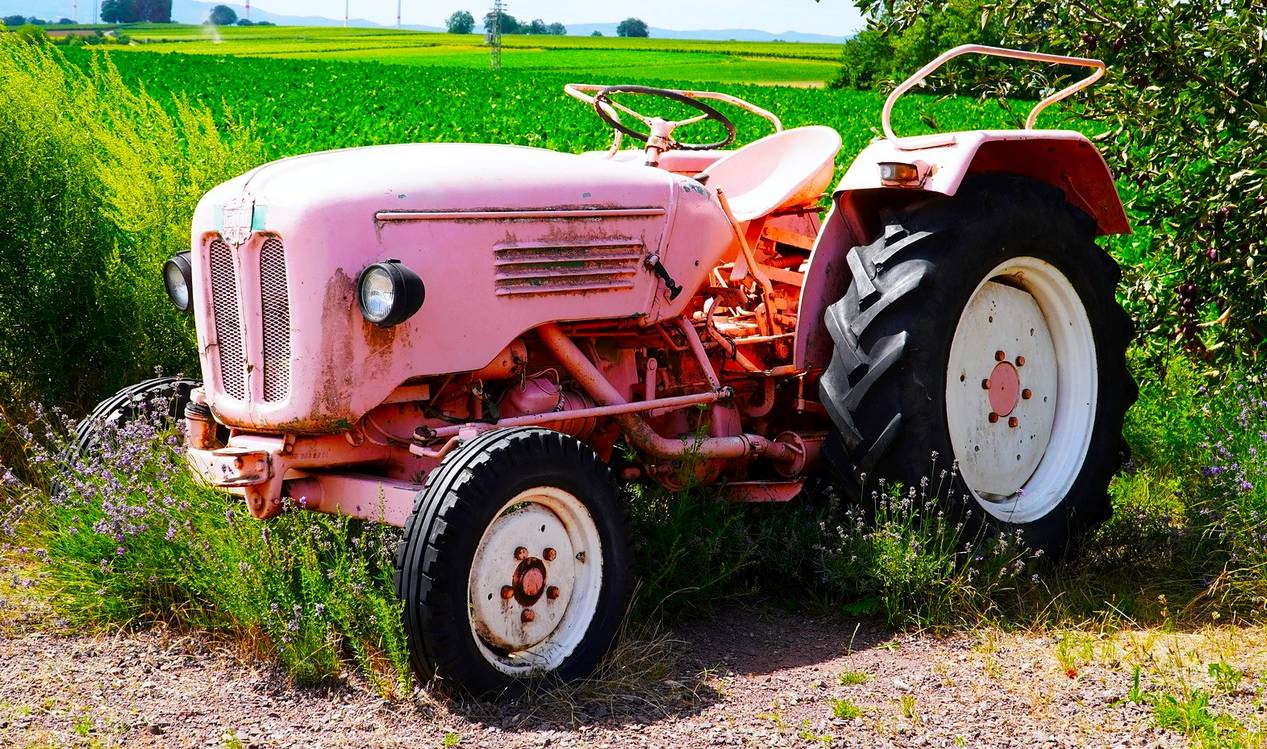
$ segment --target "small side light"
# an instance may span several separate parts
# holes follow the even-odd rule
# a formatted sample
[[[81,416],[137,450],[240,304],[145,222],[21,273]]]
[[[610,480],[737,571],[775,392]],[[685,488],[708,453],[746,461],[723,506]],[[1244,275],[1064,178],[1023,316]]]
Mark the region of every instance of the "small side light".
[[[896,162],[881,162],[879,163],[881,183],[887,186],[906,186],[919,185],[922,181],[921,169],[919,164]]]
[[[177,255],[165,262],[163,268],[163,280],[166,291],[173,304],[182,312],[189,313],[193,312],[192,299],[192,267],[189,251]]]

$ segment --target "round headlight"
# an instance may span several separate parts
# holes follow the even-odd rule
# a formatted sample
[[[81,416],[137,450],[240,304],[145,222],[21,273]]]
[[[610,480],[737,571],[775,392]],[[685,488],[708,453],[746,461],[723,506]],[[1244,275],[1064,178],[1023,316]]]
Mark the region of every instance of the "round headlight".
[[[405,321],[419,310],[425,298],[425,288],[420,277],[397,260],[390,260],[370,266],[363,271],[358,282],[358,297],[361,313],[368,322],[383,327],[390,327]]]
[[[165,262],[163,269],[163,280],[168,295],[175,306],[182,312],[192,312],[192,267],[190,259],[190,253],[186,252],[177,255]]]

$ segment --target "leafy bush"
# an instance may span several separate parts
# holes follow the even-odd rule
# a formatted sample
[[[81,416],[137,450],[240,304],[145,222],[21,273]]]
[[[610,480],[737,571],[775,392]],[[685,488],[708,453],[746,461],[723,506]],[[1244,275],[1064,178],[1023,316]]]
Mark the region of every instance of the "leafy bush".
[[[1002,598],[1029,586],[1023,574],[1042,552],[1031,552],[1022,545],[1019,533],[996,532],[978,523],[969,509],[962,520],[956,518],[947,495],[955,467],[925,478],[919,487],[902,488],[888,485],[882,478],[869,496],[870,513],[854,505],[844,509],[837,526],[822,525],[821,579],[834,596],[846,600],[846,608],[856,613],[880,612],[889,624],[905,627],[932,627],[973,625],[997,613]]]
[[[1118,241],[1118,254],[1127,267],[1127,301],[1149,335],[1145,345],[1156,348],[1172,337],[1202,355],[1213,352],[1224,362],[1239,351],[1256,358],[1267,331],[1267,275],[1262,267],[1267,231],[1267,172],[1261,155],[1267,151],[1267,67],[1261,62],[1267,22],[1260,0],[1182,3],[1111,0],[1094,3],[1060,0],[985,0],[980,7],[989,25],[998,24],[1002,45],[1105,59],[1111,73],[1087,95],[1083,116],[1103,123],[1107,155],[1141,235],[1135,240]],[[901,32],[937,23],[948,2],[864,0],[858,4],[875,20]],[[1027,67],[1010,78],[977,79],[985,91],[1016,92],[1008,80],[1020,79],[1027,91],[1054,91],[1070,74]]]
[[[264,525],[250,517],[240,499],[206,489],[191,477],[179,452],[180,432],[158,416],[170,410],[164,397],[142,405],[147,415],[123,425],[101,424],[101,448],[76,457],[63,438],[73,424],[41,413],[34,429],[19,426],[34,477],[27,483],[8,473],[0,483],[0,504],[5,508],[0,540],[28,558],[37,588],[57,616],[73,627],[92,629],[157,621],[232,634],[262,655],[275,656],[297,681],[310,684],[338,674],[353,662],[387,694],[408,686],[409,674],[399,607],[392,582],[393,556],[400,534],[389,526],[360,524],[340,518],[298,511]]]
[[[82,408],[159,364],[173,371],[191,371],[196,365],[191,321],[168,302],[159,277],[163,260],[188,248],[188,221],[197,200],[212,186],[258,162],[258,149],[248,131],[231,125],[222,134],[205,108],[178,97],[166,106],[121,79],[112,64],[95,60],[84,69],[66,63],[58,49],[24,43],[10,35],[0,36],[0,129],[5,141],[0,151],[0,260],[0,376],[0,403],[9,408],[32,401]],[[4,432],[0,431],[0,456],[6,455]]]
[[[902,80],[941,53],[953,47],[966,43],[997,44],[1001,35],[997,23],[982,24],[982,0],[945,0],[936,4],[936,12],[919,15],[907,25],[896,24],[888,15],[878,12],[872,16],[868,27],[844,43],[842,71],[831,86],[864,89],[887,87],[894,82]],[[982,61],[966,62],[967,71],[977,71],[988,64]],[[955,78],[946,82],[953,85]]]

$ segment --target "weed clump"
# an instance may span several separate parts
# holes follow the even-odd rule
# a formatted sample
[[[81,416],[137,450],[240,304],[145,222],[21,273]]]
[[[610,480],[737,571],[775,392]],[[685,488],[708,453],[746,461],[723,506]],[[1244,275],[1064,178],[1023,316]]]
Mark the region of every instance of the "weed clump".
[[[112,64],[95,57],[84,69],[68,63],[54,46],[25,43],[12,34],[0,34],[0,132],[5,136],[0,155],[0,269],[0,397],[7,410],[31,401],[83,410],[122,383],[134,381],[159,364],[174,372],[196,365],[192,321],[167,301],[159,273],[164,260],[189,248],[189,218],[197,201],[211,187],[259,162],[259,148],[248,130],[231,124],[216,125],[209,110],[180,96],[165,104],[123,81]],[[11,462],[17,451],[14,438],[0,429],[0,457]],[[10,413],[11,418],[29,422],[30,414]]]
[[[98,422],[99,441],[81,453],[67,440],[75,425],[60,414],[32,407],[37,418],[33,427],[18,426],[33,478],[27,481],[5,471],[0,497],[6,509],[0,529],[0,544],[30,570],[35,589],[67,627],[89,629],[160,622],[230,635],[261,656],[275,657],[298,683],[315,683],[340,674],[354,664],[386,695],[407,690],[410,680],[399,606],[392,583],[393,559],[399,532],[390,527],[305,512],[289,513],[265,525],[250,518],[241,500],[202,487],[189,472],[177,448],[182,440],[178,426],[167,419],[171,404],[161,394],[138,405],[138,416],[123,423]]]

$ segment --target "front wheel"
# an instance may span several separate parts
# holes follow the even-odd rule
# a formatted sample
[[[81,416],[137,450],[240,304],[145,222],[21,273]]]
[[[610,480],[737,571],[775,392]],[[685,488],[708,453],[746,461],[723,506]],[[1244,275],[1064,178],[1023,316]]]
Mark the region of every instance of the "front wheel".
[[[1021,529],[1029,546],[1057,554],[1111,514],[1106,488],[1121,463],[1121,423],[1137,392],[1124,358],[1134,328],[1114,297],[1120,271],[1112,259],[1094,243],[1094,222],[1054,188],[1019,176],[991,175],[968,178],[955,196],[933,198],[894,215],[877,241],[850,251],[853,279],[844,297],[828,310],[826,322],[836,345],[833,359],[821,381],[821,395],[837,429],[828,456],[845,475],[886,478],[912,486],[956,461],[958,468],[953,494],[968,497],[994,524]]]
[[[589,676],[608,651],[622,622],[630,592],[631,551],[626,515],[610,471],[585,444],[560,433],[537,427],[491,431],[454,450],[429,477],[407,524],[397,559],[397,593],[404,602],[404,622],[413,668],[420,681],[481,696],[513,691],[550,677],[563,681]]]

